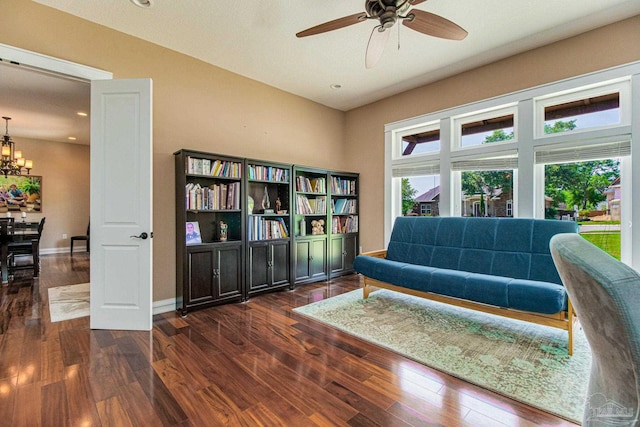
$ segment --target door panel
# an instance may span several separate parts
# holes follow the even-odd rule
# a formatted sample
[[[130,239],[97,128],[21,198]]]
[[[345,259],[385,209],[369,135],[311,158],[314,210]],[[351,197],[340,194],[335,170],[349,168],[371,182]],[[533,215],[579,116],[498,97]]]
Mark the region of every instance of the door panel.
[[[342,236],[341,236],[331,238],[330,255],[330,272],[334,273],[342,271],[344,268],[344,263],[343,246],[344,240]]]
[[[327,276],[326,248],[327,243],[326,239],[320,239],[311,241],[310,274],[311,277],[316,278],[320,276]]]
[[[213,272],[215,267],[214,250],[210,249],[198,250],[189,251],[188,256],[188,273],[189,283],[187,299],[187,304],[204,302],[215,298],[215,280]]]
[[[152,194],[152,84],[151,79],[91,81],[91,196],[90,327],[96,329],[150,330],[152,326]]]
[[[249,271],[250,273],[248,282],[250,291],[267,287],[269,282],[269,269],[268,265],[270,259],[269,254],[268,243],[252,243],[249,247]]]
[[[296,255],[295,259],[296,264],[295,269],[295,280],[298,281],[307,279],[311,277],[310,268],[310,249],[311,249],[309,241],[300,241],[295,243],[296,247]]]
[[[237,296],[241,291],[241,254],[240,252],[241,246],[221,246],[217,251],[218,264],[218,293],[219,297],[224,297]]]
[[[271,284],[272,286],[285,284],[289,282],[289,269],[290,265],[289,242],[273,242],[271,246],[272,255],[271,259],[272,263],[271,272],[272,276]]]

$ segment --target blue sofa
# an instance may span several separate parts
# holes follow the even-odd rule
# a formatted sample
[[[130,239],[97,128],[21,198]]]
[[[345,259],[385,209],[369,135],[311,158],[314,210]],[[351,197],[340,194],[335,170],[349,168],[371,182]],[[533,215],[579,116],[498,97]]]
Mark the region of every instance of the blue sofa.
[[[364,298],[368,297],[371,287],[390,289],[477,310],[564,329],[569,332],[569,354],[572,354],[572,327],[573,311],[549,251],[549,241],[557,233],[577,233],[579,227],[575,222],[518,218],[398,217],[395,222],[387,251],[368,252],[355,258],[354,269],[364,276]]]

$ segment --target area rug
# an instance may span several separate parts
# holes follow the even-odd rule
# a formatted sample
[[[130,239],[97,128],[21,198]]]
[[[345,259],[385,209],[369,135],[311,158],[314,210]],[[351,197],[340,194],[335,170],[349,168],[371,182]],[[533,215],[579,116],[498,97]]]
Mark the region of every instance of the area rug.
[[[90,288],[89,282],[84,284],[70,285],[50,288],[48,289],[49,303],[49,310],[52,323],[81,317],[89,316],[90,312],[89,296]]]
[[[362,300],[362,290],[357,290],[294,309],[298,313],[341,330],[362,339],[381,346],[426,365],[505,396],[577,423],[581,420],[584,407],[591,361],[591,353],[582,329],[574,329],[574,354],[570,358],[567,353],[567,331],[481,313],[386,290],[374,291],[367,300]]]

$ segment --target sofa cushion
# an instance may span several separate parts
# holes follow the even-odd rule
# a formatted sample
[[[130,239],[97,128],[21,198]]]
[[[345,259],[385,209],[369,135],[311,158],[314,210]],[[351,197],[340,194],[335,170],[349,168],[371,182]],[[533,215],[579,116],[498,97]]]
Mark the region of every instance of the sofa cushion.
[[[553,283],[520,279],[514,279],[507,285],[508,299],[508,303],[507,307],[518,310],[547,314],[554,314],[567,309],[567,294],[564,287]]]

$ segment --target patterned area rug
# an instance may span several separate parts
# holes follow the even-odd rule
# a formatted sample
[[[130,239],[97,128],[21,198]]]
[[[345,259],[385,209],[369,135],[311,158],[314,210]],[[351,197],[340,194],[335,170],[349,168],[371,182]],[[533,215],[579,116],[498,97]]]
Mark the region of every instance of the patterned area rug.
[[[363,301],[361,289],[297,308],[293,311],[389,349],[414,360],[482,387],[577,423],[581,420],[584,407],[591,360],[590,349],[581,329],[574,330],[574,355],[570,358],[567,353],[567,332],[557,329],[480,313],[386,290],[378,290]]]
[[[89,301],[90,291],[90,286],[88,282],[83,284],[72,285],[48,288],[49,304],[49,310],[52,323],[81,317],[89,316],[90,312],[90,305]]]

